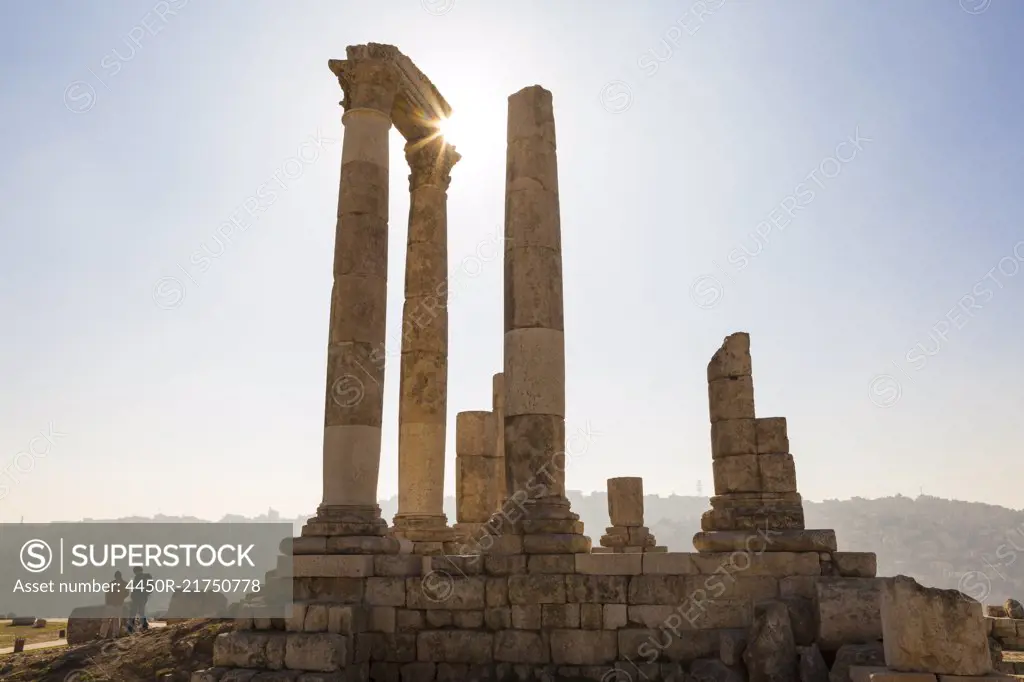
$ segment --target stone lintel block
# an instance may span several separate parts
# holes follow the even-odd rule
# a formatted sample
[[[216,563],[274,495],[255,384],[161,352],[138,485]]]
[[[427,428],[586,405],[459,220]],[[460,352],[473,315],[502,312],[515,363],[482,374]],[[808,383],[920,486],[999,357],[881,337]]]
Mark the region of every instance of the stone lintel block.
[[[506,396],[505,411],[507,417],[523,415],[553,415],[565,418],[565,370],[564,333],[559,330],[536,327],[507,330],[504,335],[505,381]],[[559,451],[564,449],[564,439],[555,446]],[[509,440],[506,435],[506,447]]]
[[[815,602],[818,608],[818,631],[816,640],[822,650],[833,651],[845,644],[869,643],[882,639],[882,619],[881,614],[883,579],[855,578],[821,578],[816,583]]]
[[[573,555],[575,559],[575,572],[583,574],[606,575],[640,575],[643,571],[643,554],[579,554]]]
[[[887,667],[903,672],[916,672],[924,668],[939,675],[980,676],[992,672],[992,662],[989,653],[987,632],[980,603],[958,591],[923,587],[912,578],[904,576],[888,579],[879,579],[880,627]]]
[[[742,551],[757,552],[836,552],[836,542],[835,530],[768,530],[761,529],[745,531],[717,531],[696,533],[694,537],[694,547],[701,553]]]
[[[523,536],[523,552],[527,554],[576,554],[589,553],[591,549],[591,539],[584,535],[562,534],[533,534]]]
[[[490,411],[464,411],[456,414],[456,455],[462,457],[495,457],[495,443],[494,414]]]
[[[737,455],[748,455],[757,453],[757,446],[755,424],[757,420],[753,419],[732,419],[711,423],[711,441],[712,459]]]
[[[619,477],[607,479],[607,494],[609,515],[612,526],[643,526],[644,522],[643,478],[639,477]]]
[[[709,383],[718,379],[743,377],[752,375],[752,364],[750,352],[750,338],[747,332],[737,332],[725,338],[721,346],[714,354],[709,362],[707,369],[707,379]]]
[[[874,552],[833,552],[831,556],[837,570],[842,577],[875,578],[877,570],[877,558]]]
[[[747,493],[760,492],[762,488],[759,459],[757,455],[735,455],[729,457],[714,459],[713,464],[714,489],[716,495],[726,495],[732,493]]]
[[[797,492],[797,485],[794,460],[792,454],[784,453],[782,454],[758,454],[757,457],[761,490],[765,492]],[[730,458],[722,461],[729,461],[734,458]]]
[[[778,454],[789,453],[789,443],[786,417],[771,417],[769,418],[758,418],[754,419],[757,454]]]
[[[718,379],[708,384],[710,422],[714,423],[718,421],[740,419],[755,419],[754,396],[752,377],[745,377]]]

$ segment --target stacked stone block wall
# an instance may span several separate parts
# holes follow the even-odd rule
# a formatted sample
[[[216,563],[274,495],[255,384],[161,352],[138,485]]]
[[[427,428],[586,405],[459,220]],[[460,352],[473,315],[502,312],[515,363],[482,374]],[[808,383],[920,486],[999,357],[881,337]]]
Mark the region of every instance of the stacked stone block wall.
[[[441,556],[294,556],[296,604],[289,619],[264,618],[258,610],[247,611],[238,619],[236,631],[219,636],[214,653],[216,669],[197,674],[196,680],[224,682],[241,669],[282,671],[272,679],[318,682],[329,680],[380,680],[531,679],[528,675],[560,675],[559,679],[604,679],[614,668],[662,681],[704,659],[736,665],[760,604],[774,603],[787,612],[797,647],[825,641],[832,647],[879,638],[876,579],[862,574],[867,561],[846,561],[854,553],[783,552],[674,553]],[[850,568],[849,577],[822,574],[838,566]],[[834,610],[853,614],[838,624],[832,623]]]

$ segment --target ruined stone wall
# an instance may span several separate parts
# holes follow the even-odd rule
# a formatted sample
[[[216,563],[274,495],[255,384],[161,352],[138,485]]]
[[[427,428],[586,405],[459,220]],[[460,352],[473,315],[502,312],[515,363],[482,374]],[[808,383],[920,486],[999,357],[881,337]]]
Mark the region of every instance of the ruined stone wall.
[[[742,659],[755,617],[755,603],[784,603],[791,626],[793,646],[802,647],[817,642],[826,651],[851,643],[878,641],[881,636],[877,585],[864,555],[838,552],[823,558],[818,552],[738,552],[722,553],[667,553],[462,556],[294,556],[296,605],[290,619],[270,619],[252,611],[239,618],[236,631],[218,638],[213,658],[218,669],[196,674],[202,682],[222,681],[229,668],[293,671],[290,678],[306,682],[347,679],[398,680],[528,679],[532,676],[559,675],[558,679],[665,679],[696,661],[733,667],[763,664]],[[822,575],[837,569],[849,575]],[[613,677],[618,669],[630,677]]]

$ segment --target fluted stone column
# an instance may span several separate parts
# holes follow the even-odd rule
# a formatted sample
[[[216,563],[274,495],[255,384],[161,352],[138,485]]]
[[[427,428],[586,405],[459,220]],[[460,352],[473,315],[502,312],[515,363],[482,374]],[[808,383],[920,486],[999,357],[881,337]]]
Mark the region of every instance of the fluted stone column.
[[[350,47],[349,59],[328,63],[344,91],[342,124],[344,128],[329,330],[323,454],[323,499],[315,518],[304,527],[303,536],[357,536],[348,540],[341,539],[336,551],[397,552],[397,541],[383,536],[387,528],[376,501],[380,457],[386,323],[389,140],[391,113],[398,87],[398,76],[392,64],[377,58],[354,58]]]
[[[508,505],[522,501],[523,518],[512,525],[513,534],[523,534],[523,551],[530,553],[588,552],[591,548],[565,495],[565,372],[561,244],[554,117],[551,92],[534,85],[509,96],[506,176],[504,306],[505,457],[511,481]]]
[[[399,412],[399,489],[398,512],[394,519],[394,534],[419,544],[417,551],[443,551],[442,543],[453,538],[443,510],[446,432],[448,329],[447,189],[450,183],[450,171],[461,156],[436,133],[406,144],[406,156],[410,166],[410,203],[401,358]]]

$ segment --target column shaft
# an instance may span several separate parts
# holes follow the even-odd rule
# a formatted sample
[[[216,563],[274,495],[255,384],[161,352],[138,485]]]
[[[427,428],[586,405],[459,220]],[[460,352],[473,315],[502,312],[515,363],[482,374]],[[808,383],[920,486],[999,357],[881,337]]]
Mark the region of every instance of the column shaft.
[[[376,501],[380,457],[386,323],[388,198],[388,138],[391,125],[390,113],[397,90],[397,75],[389,64],[377,59],[331,61],[331,67],[345,91],[344,129],[329,330],[323,452],[323,499],[309,534],[354,535],[382,535],[386,527]]]
[[[412,541],[433,542],[446,540],[450,534],[443,508],[445,463],[447,391],[448,318],[447,192],[451,169],[460,157],[441,137],[435,135],[409,142],[405,148],[410,167],[410,202],[401,357],[399,409],[399,508],[394,520],[395,533]]]
[[[561,248],[554,122],[551,92],[534,85],[509,96],[506,183],[504,305],[505,458],[511,481],[509,503],[520,500],[524,503],[524,519],[518,526],[524,533],[523,549],[528,553],[589,551],[589,540],[581,536],[577,516],[571,512],[565,494],[565,372]]]

